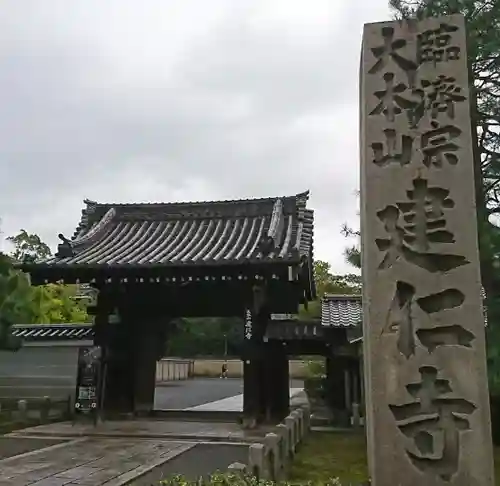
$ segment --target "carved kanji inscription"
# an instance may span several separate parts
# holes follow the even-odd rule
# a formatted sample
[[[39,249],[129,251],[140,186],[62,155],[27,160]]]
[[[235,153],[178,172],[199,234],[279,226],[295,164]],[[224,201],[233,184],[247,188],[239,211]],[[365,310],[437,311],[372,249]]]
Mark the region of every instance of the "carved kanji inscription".
[[[439,28],[426,30],[417,36],[418,41],[417,48],[417,60],[418,64],[431,63],[435,65],[438,63],[460,60],[461,48],[454,44],[453,39],[453,35],[460,29],[456,26],[444,22],[440,24]]]
[[[400,258],[431,272],[442,272],[457,268],[469,262],[464,256],[447,253],[436,253],[431,251],[431,247],[437,244],[454,243],[454,235],[446,227],[446,220],[444,211],[454,207],[454,202],[449,196],[449,191],[439,187],[429,187],[427,179],[417,178],[413,180],[413,189],[407,191],[408,201],[399,202],[394,205],[389,205],[376,213],[390,238],[379,238],[374,241],[381,252],[385,253],[379,267],[383,269],[392,267]]]
[[[401,82],[395,82],[395,77],[392,72],[388,72],[383,75],[383,79],[385,83],[385,89],[376,91],[374,92],[374,96],[378,98],[379,101],[375,108],[370,112],[370,115],[378,115],[383,114],[388,122],[393,123],[396,119],[396,115],[398,115],[404,111],[408,112],[416,106],[415,102],[402,96],[403,93],[408,89],[407,85]]]
[[[424,79],[420,80],[420,87],[412,90],[412,96],[410,100],[412,104],[408,109],[410,110],[409,119],[411,128],[417,128],[421,120],[427,115],[433,121],[442,118],[446,123],[455,119],[456,109],[457,105],[468,100],[462,93],[462,88],[453,76],[441,75],[432,80]]]
[[[441,126],[436,122],[431,122],[432,129],[422,134],[421,139],[421,148],[424,156],[423,163],[427,168],[432,166],[440,168],[444,166],[444,161],[451,165],[456,165],[458,162],[458,157],[455,153],[460,148],[454,140],[458,140],[462,132],[458,127],[451,125]]]
[[[456,346],[471,347],[471,343],[474,338],[473,334],[462,326],[456,324],[449,326],[438,326],[422,329],[416,320],[413,306],[415,305],[428,314],[432,314],[460,307],[464,303],[465,296],[460,290],[452,288],[436,293],[417,298],[415,286],[403,281],[397,281],[396,290],[390,305],[387,317],[387,321],[383,334],[397,334],[397,349],[407,359],[414,355],[418,344],[417,339],[430,353],[440,346]]]
[[[424,473],[435,475],[448,483],[458,471],[461,452],[461,433],[470,430],[470,423],[468,418],[477,408],[474,403],[463,398],[453,398],[448,396],[453,390],[448,379],[438,378],[438,369],[432,366],[422,366],[420,369],[421,379],[420,383],[411,383],[406,386],[408,393],[413,397],[415,401],[400,405],[390,404],[390,408],[400,431],[411,440],[413,445],[406,448],[406,453],[412,464],[418,469]]]
[[[396,130],[392,129],[385,129],[384,132],[385,138],[385,142],[377,142],[372,144],[373,156],[374,156],[373,161],[378,166],[383,167],[390,164],[397,164],[401,166],[407,165],[411,163],[413,143],[413,139],[411,136],[403,135],[398,136]]]
[[[416,72],[417,66],[415,62],[402,56],[400,52],[407,44],[406,40],[402,39],[394,39],[394,28],[390,27],[383,27],[381,30],[381,35],[384,42],[380,45],[370,49],[377,60],[373,66],[369,69],[368,73],[372,74],[376,74],[380,72],[387,67],[391,59],[403,72],[409,73]]]
[[[474,334],[467,330],[462,326],[454,324],[456,325],[444,326],[439,326],[431,328],[417,330],[416,334],[419,340],[429,353],[431,353],[440,346],[460,346],[470,348],[472,347],[472,341],[475,339]]]

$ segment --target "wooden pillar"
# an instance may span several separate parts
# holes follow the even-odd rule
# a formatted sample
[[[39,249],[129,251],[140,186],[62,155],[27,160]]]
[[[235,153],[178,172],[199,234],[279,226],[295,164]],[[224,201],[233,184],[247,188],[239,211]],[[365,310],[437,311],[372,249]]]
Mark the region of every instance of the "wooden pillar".
[[[359,379],[359,368],[356,366],[354,361],[351,365],[350,370],[352,378],[352,387],[353,391],[352,398],[352,403],[360,404],[360,400]]]
[[[328,395],[328,400],[333,410],[340,410],[344,409],[346,401],[346,393],[344,369],[344,360],[338,356],[331,356],[327,358],[327,378],[329,394]]]
[[[349,364],[345,362],[343,370],[344,377],[345,397],[345,403],[344,408],[349,412],[351,412],[352,404],[352,383],[350,369]]]
[[[260,381],[261,377],[260,370],[260,361],[254,356],[250,356],[250,353],[245,353],[243,363],[244,375],[243,398],[243,413],[244,425],[251,427],[257,424],[260,413],[260,407],[262,391]]]
[[[154,408],[154,400],[156,384],[157,346],[159,336],[158,329],[154,322],[142,322],[138,321],[134,323],[135,331],[135,340],[136,346],[134,350],[134,412],[139,413],[150,413]]]
[[[243,416],[244,427],[252,427],[264,419],[266,404],[266,397],[265,378],[266,374],[265,363],[265,355],[263,338],[270,317],[266,303],[266,288],[264,284],[261,284],[253,286],[248,305],[244,313],[244,349],[243,353],[244,371]]]
[[[364,415],[365,399],[365,388],[364,367],[364,361],[363,356],[360,352],[359,359],[359,364],[360,386],[360,403],[361,409]]]
[[[264,368],[265,373],[266,391],[266,418],[269,422],[276,423],[288,415],[289,411],[290,398],[289,385],[289,370],[288,357],[282,343],[276,341],[266,343],[266,364]]]
[[[94,344],[101,347],[102,353],[102,363],[100,393],[100,410],[106,415],[116,412],[129,412],[133,410],[132,404],[133,382],[130,378],[132,371],[132,361],[133,337],[128,321],[121,316],[120,322],[113,322],[110,318],[115,306],[112,289],[100,289],[97,304],[95,308],[95,325]]]
[[[134,335],[131,322],[124,318],[121,322],[108,324],[108,330],[106,344],[104,352],[104,366],[103,409],[105,413],[113,413],[117,412],[126,413],[133,413],[133,408],[134,374],[133,370],[134,358]]]

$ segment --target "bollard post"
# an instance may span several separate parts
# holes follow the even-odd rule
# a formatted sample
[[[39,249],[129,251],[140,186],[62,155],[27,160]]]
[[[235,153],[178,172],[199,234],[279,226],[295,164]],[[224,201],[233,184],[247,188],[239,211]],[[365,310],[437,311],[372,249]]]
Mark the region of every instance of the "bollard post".
[[[288,453],[290,461],[294,457],[295,453],[295,423],[294,418],[290,416],[286,416],[288,417],[285,417],[285,425],[287,429],[288,437]]]
[[[278,481],[280,478],[280,474],[282,466],[282,462],[280,460],[280,456],[279,443],[280,439],[277,434],[272,432],[266,434],[264,438],[264,442],[266,449],[266,456],[268,479],[272,481]]]
[[[361,424],[360,405],[357,403],[353,403],[352,406],[352,424],[353,428],[359,428]]]
[[[288,430],[285,424],[280,423],[276,427],[276,432],[280,439],[279,445],[280,455],[280,462],[281,460],[283,470],[286,472],[289,460],[289,435]]]
[[[296,410],[297,424],[298,428],[298,432],[299,438],[298,437],[299,442],[301,442],[305,434],[304,419],[304,413],[302,409],[303,408],[300,408]]]
[[[247,470],[247,466],[242,463],[237,462],[230,464],[228,467],[228,472],[229,474],[233,474],[239,476],[243,476],[245,475]]]
[[[27,400],[23,399],[19,400],[18,401],[18,408],[19,418],[21,422],[26,422],[28,417],[28,412],[27,414],[28,409],[28,405]]]
[[[311,409],[309,405],[304,405],[303,407],[304,421],[304,427],[306,435],[310,430],[311,426]]]
[[[50,412],[51,406],[51,400],[49,396],[44,396],[46,397],[43,397],[40,409],[40,420],[42,423],[46,423],[49,419]]]
[[[297,449],[298,443],[299,443],[301,439],[300,430],[300,425],[298,413],[295,409],[290,415],[293,419],[294,435],[294,442],[295,452]]]
[[[250,445],[249,450],[249,472],[258,479],[264,479],[265,473],[265,446],[259,443],[255,443]]]

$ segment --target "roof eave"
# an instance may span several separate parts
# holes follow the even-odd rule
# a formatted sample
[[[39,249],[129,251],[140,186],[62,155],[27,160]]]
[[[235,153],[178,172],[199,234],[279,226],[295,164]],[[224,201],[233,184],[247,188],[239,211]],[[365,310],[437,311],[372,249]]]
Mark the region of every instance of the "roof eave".
[[[78,264],[44,263],[26,264],[22,267],[23,271],[29,274],[33,283],[37,285],[46,281],[89,281],[110,277],[117,274],[125,278],[131,273],[139,277],[142,273],[152,277],[164,277],[166,273],[175,276],[182,276],[183,273],[192,275],[198,273],[216,273],[220,271],[248,273],[253,272],[257,274],[261,272],[283,274],[288,275],[288,266],[297,267],[301,262],[297,259],[283,260],[278,261],[274,260],[262,260],[218,262],[171,264],[173,263],[161,264]],[[79,272],[83,275],[75,277]]]

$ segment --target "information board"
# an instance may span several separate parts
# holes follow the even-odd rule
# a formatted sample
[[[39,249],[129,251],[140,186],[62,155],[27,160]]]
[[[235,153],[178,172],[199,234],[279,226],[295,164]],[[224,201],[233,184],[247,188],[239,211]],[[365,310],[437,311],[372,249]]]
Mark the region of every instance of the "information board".
[[[101,373],[101,362],[102,352],[99,346],[79,348],[78,363],[77,384],[76,389],[75,410],[76,414],[91,413],[97,414],[99,406],[100,377]]]

